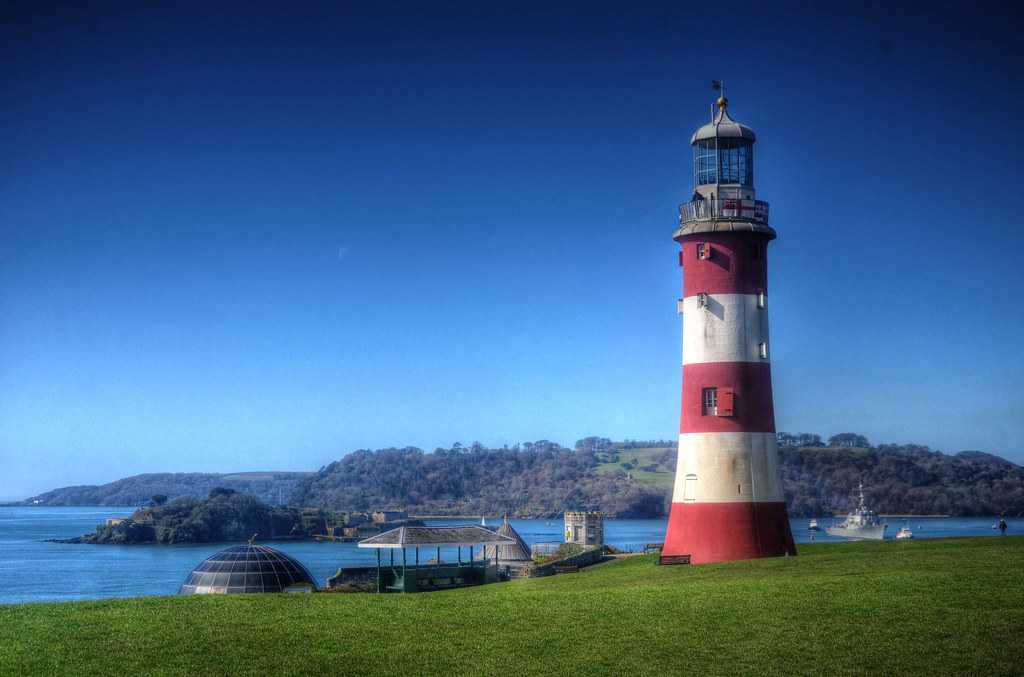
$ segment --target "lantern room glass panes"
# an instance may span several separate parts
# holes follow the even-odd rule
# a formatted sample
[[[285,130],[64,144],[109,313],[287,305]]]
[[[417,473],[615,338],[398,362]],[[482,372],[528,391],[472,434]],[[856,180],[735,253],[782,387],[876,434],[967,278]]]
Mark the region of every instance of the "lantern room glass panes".
[[[695,185],[712,184],[716,183],[717,171],[717,163],[715,143],[715,139],[705,139],[697,142],[694,148],[694,165],[696,176]]]
[[[724,138],[699,140],[694,146],[695,185],[702,185],[720,183],[753,186],[753,160],[752,143],[747,139]]]

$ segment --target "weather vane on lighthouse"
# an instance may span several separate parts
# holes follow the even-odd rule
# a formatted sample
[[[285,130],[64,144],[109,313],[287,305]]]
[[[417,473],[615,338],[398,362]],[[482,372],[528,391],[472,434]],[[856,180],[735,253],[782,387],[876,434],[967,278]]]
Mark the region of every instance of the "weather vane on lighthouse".
[[[679,261],[683,269],[683,297],[677,305],[683,316],[683,369],[681,420],[673,500],[662,556],[662,563],[699,563],[796,554],[785,503],[778,463],[769,356],[768,320],[767,245],[777,234],[768,224],[768,204],[755,198],[753,154],[754,131],[730,118],[723,82],[715,80],[712,87],[720,94],[713,108],[712,121],[698,129],[691,139],[694,165],[694,199],[680,206],[679,225],[673,237],[681,246]]]

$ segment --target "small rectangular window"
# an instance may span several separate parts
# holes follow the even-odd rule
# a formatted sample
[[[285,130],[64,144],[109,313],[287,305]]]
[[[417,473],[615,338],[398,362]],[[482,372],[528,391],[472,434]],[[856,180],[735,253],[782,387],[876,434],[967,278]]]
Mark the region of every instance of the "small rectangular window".
[[[766,308],[766,295],[764,291],[760,289],[757,292],[757,308]]]
[[[768,348],[766,342],[759,342],[759,354],[762,359],[768,359]]]
[[[709,297],[707,293],[699,293],[697,298],[698,308],[708,308],[709,304]]]
[[[678,261],[680,267],[684,266],[684,250],[681,249],[678,254]]]
[[[713,416],[718,414],[718,405],[717,388],[704,388],[702,391],[702,415],[709,416]]]
[[[698,259],[703,260],[710,259],[711,255],[711,249],[709,245],[705,243],[698,243],[697,247],[697,251]]]

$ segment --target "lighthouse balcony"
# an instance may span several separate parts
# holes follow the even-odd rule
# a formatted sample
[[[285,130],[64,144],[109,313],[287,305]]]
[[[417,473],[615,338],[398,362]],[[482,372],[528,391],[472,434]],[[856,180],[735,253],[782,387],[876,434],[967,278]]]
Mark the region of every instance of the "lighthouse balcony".
[[[766,201],[726,198],[722,199],[701,199],[679,205],[680,227],[692,222],[707,221],[733,221],[748,222],[767,225],[768,221],[769,205]]]

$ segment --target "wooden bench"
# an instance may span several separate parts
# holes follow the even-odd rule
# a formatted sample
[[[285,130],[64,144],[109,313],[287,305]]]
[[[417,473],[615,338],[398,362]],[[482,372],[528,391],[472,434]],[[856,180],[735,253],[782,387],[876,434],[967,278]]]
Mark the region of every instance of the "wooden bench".
[[[678,565],[685,564],[687,565],[691,563],[691,556],[687,554],[688,555],[662,555],[659,559],[659,565]]]

